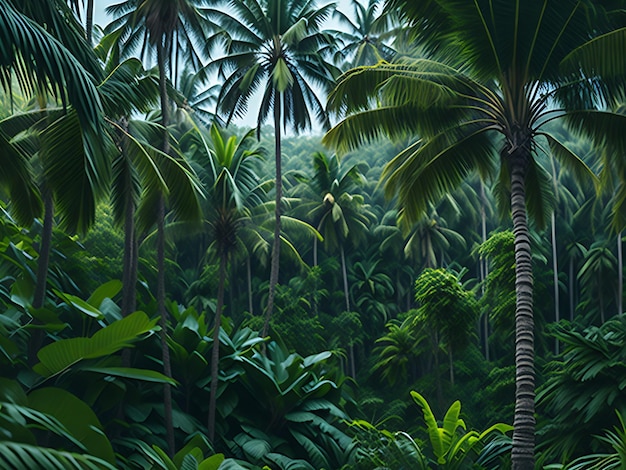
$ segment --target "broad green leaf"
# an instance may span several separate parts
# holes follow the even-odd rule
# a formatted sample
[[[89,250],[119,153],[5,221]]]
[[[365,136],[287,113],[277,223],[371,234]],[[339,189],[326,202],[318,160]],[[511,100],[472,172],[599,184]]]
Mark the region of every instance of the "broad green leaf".
[[[444,449],[443,445],[441,432],[438,426],[435,418],[427,401],[422,395],[412,390],[410,393],[414,400],[422,409],[429,437],[433,450],[433,452],[439,463],[445,463],[444,455],[446,449]],[[440,462],[442,458],[444,462]]]
[[[122,282],[118,280],[112,280],[105,283],[100,286],[92,293],[87,302],[94,307],[99,308],[104,300],[107,298],[111,299],[121,291],[122,287]]]
[[[90,338],[77,338],[63,339],[42,348],[37,355],[41,362],[32,367],[34,371],[45,377],[49,377],[64,371],[82,360],[102,357],[114,354],[123,348],[131,346],[133,342],[140,340],[142,336],[153,331],[158,319],[150,320],[144,312],[138,311],[126,317],[113,323],[97,332]]]
[[[217,470],[225,459],[224,454],[219,453],[212,456],[200,462],[198,466],[198,470]]]
[[[82,443],[90,454],[111,463],[115,463],[115,457],[111,444],[103,431],[103,427],[93,410],[84,402],[72,394],[62,389],[54,387],[48,387],[33,391],[28,396],[30,406],[39,411],[46,413],[55,418],[68,429],[70,433]]]
[[[55,294],[68,304],[87,316],[101,320],[105,317],[98,309],[87,302],[76,296],[58,291],[59,290],[54,290]]]
[[[283,58],[279,58],[277,61],[275,66],[271,73],[272,77],[272,81],[275,88],[279,93],[285,92],[294,82],[294,78],[287,64]]]
[[[267,441],[259,439],[250,439],[243,444],[242,448],[246,454],[250,456],[256,460],[260,460],[268,454],[271,450],[271,446]]]
[[[133,368],[115,367],[81,367],[81,370],[99,373],[105,375],[134,379],[151,382],[162,383],[169,383],[172,385],[178,385],[177,381],[169,378],[163,374],[153,370]]]

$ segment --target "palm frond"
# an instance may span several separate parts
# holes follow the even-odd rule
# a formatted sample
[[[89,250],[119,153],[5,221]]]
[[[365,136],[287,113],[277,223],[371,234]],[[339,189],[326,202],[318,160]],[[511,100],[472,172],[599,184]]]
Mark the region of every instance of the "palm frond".
[[[101,470],[103,469],[114,470],[115,466],[99,458],[90,455],[86,455],[37,446],[23,443],[0,441],[0,463],[3,468],[11,469],[32,468],[89,470]]]
[[[385,191],[388,197],[398,193],[399,202],[409,219],[414,220],[427,210],[429,203],[435,203],[445,194],[459,185],[470,172],[475,171],[487,174],[492,170],[495,151],[493,143],[487,134],[488,129],[469,124],[460,129],[450,129],[427,141],[418,141],[396,156],[384,169],[382,179],[386,180]]]

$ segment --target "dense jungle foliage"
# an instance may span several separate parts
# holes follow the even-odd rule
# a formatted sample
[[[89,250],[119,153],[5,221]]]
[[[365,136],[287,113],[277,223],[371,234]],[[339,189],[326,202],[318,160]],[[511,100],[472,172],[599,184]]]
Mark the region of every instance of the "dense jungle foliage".
[[[10,469],[158,469],[369,470],[503,468],[606,469],[626,466],[626,319],[623,302],[626,123],[624,119],[624,3],[617,1],[356,1],[323,5],[305,0],[158,1],[127,0],[107,8],[112,22],[103,29],[93,25],[93,1],[0,1],[0,467]],[[240,118],[253,114],[257,128],[241,126]]]

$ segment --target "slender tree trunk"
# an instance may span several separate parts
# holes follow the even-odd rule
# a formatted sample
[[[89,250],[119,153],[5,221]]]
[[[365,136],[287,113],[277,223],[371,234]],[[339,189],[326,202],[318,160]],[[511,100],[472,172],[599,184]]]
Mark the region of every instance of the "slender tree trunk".
[[[124,229],[125,235],[123,261],[122,286],[122,301],[121,312],[123,317],[127,316],[135,310],[136,302],[136,293],[135,289],[137,276],[136,271],[137,267],[135,261],[137,257],[135,252],[137,248],[136,239],[134,218],[135,212],[135,204],[130,194],[125,203],[125,214]],[[130,349],[127,348],[122,351],[122,366],[129,367],[131,362],[130,353]]]
[[[481,237],[483,245],[487,239],[486,210],[486,204],[487,204],[484,184],[481,180],[480,185],[481,209]],[[489,313],[485,312],[483,315],[483,326],[485,358],[488,362],[490,360],[489,339]],[[486,257],[481,257],[480,260],[481,282],[481,286],[482,295],[484,295],[485,287],[485,281],[488,274],[488,262]]]
[[[455,382],[454,377],[454,369],[453,358],[452,349],[449,345],[448,350],[449,369],[450,379],[451,384],[453,387]]]
[[[316,236],[315,235],[313,242],[313,265],[315,268],[318,264],[318,240]]]
[[[558,268],[557,250],[556,229],[555,211],[553,211],[551,217],[551,228],[553,267],[554,300],[555,316],[555,321],[557,324],[560,320],[560,300],[559,291]],[[555,339],[555,354],[559,354],[559,343],[558,339]]]
[[[223,251],[220,256],[219,278],[216,310],[214,324],[213,341],[211,359],[211,378],[208,423],[208,435],[210,442],[214,444],[215,432],[216,406],[219,368],[219,336],[221,325],[221,319],[223,307],[224,291],[227,263],[227,255]]]
[[[253,307],[252,284],[252,280],[251,267],[250,258],[248,255],[246,258],[247,284],[248,296],[248,309],[250,314],[253,315]]]
[[[164,223],[165,215],[165,203],[163,195],[160,195],[159,202],[157,229],[157,301],[161,327],[160,336],[162,352],[163,369],[165,377],[172,378],[171,364],[169,348],[167,341],[168,317],[167,311],[165,307],[165,270],[164,261],[165,257],[164,253],[165,245]],[[168,448],[168,453],[172,458],[175,453],[175,446],[173,426],[172,403],[172,397],[171,384],[164,384],[164,415],[166,427]]]
[[[94,0],[88,0],[86,8],[86,18],[85,35],[87,42],[90,46],[93,44],[92,38],[93,34],[93,22],[94,4]]]
[[[273,312],[276,284],[278,283],[279,273],[280,251],[281,217],[282,188],[281,137],[281,116],[282,94],[277,92],[274,107],[275,149],[275,162],[276,176],[275,189],[276,193],[275,200],[275,224],[273,245],[271,257],[271,264],[268,300],[264,324],[261,337],[266,337],[269,330],[269,324],[271,316]]]
[[[439,337],[437,333],[434,333],[432,337],[433,341],[433,350],[434,368],[436,387],[436,391],[438,404],[439,408],[443,408],[443,397],[442,382],[440,373],[439,352]]]
[[[618,309],[618,314],[623,313],[623,264],[622,241],[622,232],[620,232],[617,237],[617,241],[618,275],[617,303]]]
[[[604,324],[605,320],[604,299],[604,297],[602,291],[602,281],[603,283],[601,272],[600,270],[598,273],[598,294],[600,309],[600,316],[601,324]]]
[[[135,225],[135,204],[130,194],[125,203],[125,216],[124,229],[125,233],[122,280],[122,316],[126,317],[135,310],[136,302],[136,267],[135,260],[137,257],[135,252],[137,248],[136,242]]]
[[[572,256],[570,256],[569,263],[569,296],[570,306],[569,304],[570,310],[570,321],[574,320],[575,307],[574,302],[575,304],[574,287],[574,260]]]
[[[165,204],[164,195],[160,194],[158,205],[157,228],[157,301],[161,327],[161,343],[164,374],[167,378],[172,378],[170,355],[167,340],[168,315],[165,306]],[[166,83],[165,53],[162,37],[157,44],[157,57],[159,72],[159,85],[163,132],[162,152],[169,155],[170,149],[169,136],[167,128],[169,121],[169,107]],[[168,453],[171,458],[175,453],[175,443],[173,427],[171,384],[164,384],[164,415],[167,435]]]
[[[356,378],[356,369],[355,360],[354,343],[350,343],[349,347],[350,355],[350,361],[351,373],[353,378]]]
[[[44,202],[44,214],[37,268],[37,273],[35,289],[32,306],[36,310],[41,309],[45,303],[47,288],[47,279],[51,249],[51,245],[54,219],[54,201],[52,191],[46,188],[43,190]],[[32,334],[29,345],[28,352],[28,360],[29,364],[34,365],[37,361],[37,354],[43,343],[45,334],[42,329],[35,329]],[[36,325],[40,322],[35,320]]]
[[[534,470],[535,424],[534,412],[535,408],[534,343],[533,292],[531,245],[527,217],[525,191],[525,176],[530,157],[530,150],[525,143],[521,142],[522,147],[511,154],[511,206],[515,247],[516,276],[515,351],[516,379],[515,406],[512,452],[512,469],[517,470]]]
[[[350,312],[351,310],[350,302],[349,297],[349,290],[347,272],[347,267],[345,257],[345,253],[344,248],[342,243],[340,246],[341,265],[342,269],[342,274],[345,300],[346,312]]]
[[[49,268],[49,262],[51,250],[51,246],[54,218],[54,201],[52,191],[46,188],[43,192],[44,194],[44,216],[41,237],[41,243],[39,251],[38,266],[37,272],[36,285],[33,300],[33,308],[38,309],[42,308],[45,302],[47,287],[47,276]]]

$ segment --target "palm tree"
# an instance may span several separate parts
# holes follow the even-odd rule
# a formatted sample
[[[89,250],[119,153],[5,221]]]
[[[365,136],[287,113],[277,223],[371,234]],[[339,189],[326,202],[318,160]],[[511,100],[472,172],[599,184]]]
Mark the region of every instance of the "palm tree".
[[[200,60],[195,48],[195,39],[201,39],[204,45],[207,31],[205,19],[198,8],[199,2],[191,0],[172,2],[164,2],[157,0],[129,0],[107,8],[107,12],[117,17],[107,28],[107,32],[117,34],[123,54],[133,54],[136,46],[142,41],[144,52],[155,51],[158,73],[162,132],[160,150],[165,157],[172,152],[168,129],[170,112],[170,106],[167,85],[167,66],[168,62],[175,66],[169,70],[174,77],[174,70],[179,61],[179,54],[183,53],[192,65],[200,66]],[[151,201],[155,203],[157,232],[157,300],[161,323],[161,338],[164,372],[166,376],[172,377],[167,340],[167,312],[165,306],[165,235],[166,195],[163,187]],[[172,419],[171,385],[164,384],[164,401],[169,453],[173,456],[175,448]]]
[[[351,1],[354,13],[353,19],[338,9],[334,12],[333,17],[338,20],[340,24],[349,30],[338,32],[338,37],[342,45],[338,53],[341,59],[350,67],[365,65],[373,65],[382,60],[390,60],[396,52],[386,41],[392,39],[395,32],[394,18],[387,12],[379,14],[383,3],[379,0],[370,0],[366,6],[356,0]]]
[[[346,169],[342,169],[339,158],[335,155],[328,157],[323,153],[318,152],[313,155],[314,175],[305,187],[308,193],[308,202],[302,205],[301,209],[307,212],[306,218],[322,235],[326,249],[330,252],[339,249],[346,312],[352,311],[346,257],[346,245],[349,241],[353,246],[358,246],[365,238],[368,231],[368,225],[375,217],[366,204],[362,195],[352,193],[364,180],[358,165],[354,165]],[[355,369],[353,345],[350,344],[350,355],[352,375],[355,376]],[[313,264],[317,265],[317,252],[318,240],[314,238],[313,255]]]
[[[362,195],[352,193],[364,180],[358,164],[345,169],[342,168],[338,157],[334,155],[327,157],[324,153],[318,152],[313,157],[314,176],[311,180],[310,189],[313,194],[309,196],[310,202],[303,205],[303,209],[307,210],[307,217],[324,238],[325,245],[329,251],[338,249],[340,253],[346,311],[351,311],[345,251],[346,242],[350,240],[356,247],[368,231],[368,224],[374,217],[365,203]],[[314,265],[317,265],[317,239],[314,239]]]
[[[7,65],[0,81],[5,90],[11,91],[14,80],[25,94],[30,95],[41,108],[5,121],[0,144],[3,148],[3,175],[0,182],[8,187],[12,202],[12,209],[20,221],[30,225],[33,217],[42,215],[41,196],[43,200],[43,220],[33,307],[39,310],[45,303],[55,207],[60,215],[60,222],[70,231],[85,231],[93,221],[97,199],[103,192],[108,180],[108,163],[103,150],[107,140],[100,138],[102,110],[94,79],[101,78],[101,71],[95,56],[82,37],[82,31],[71,10],[63,2],[47,2],[43,5],[29,1],[3,4],[3,13],[0,17],[0,35],[4,45],[0,60]],[[33,336],[31,354],[35,352],[43,338],[41,330]],[[55,98],[60,107],[48,103],[50,97]],[[67,109],[67,101],[73,106]]]
[[[218,112],[225,116],[228,124],[235,117],[242,117],[247,111],[251,100],[257,91],[263,94],[257,116],[257,131],[260,135],[262,123],[272,114],[274,127],[276,180],[275,185],[275,223],[270,274],[269,292],[264,325],[262,334],[266,336],[274,304],[275,288],[279,278],[282,184],[281,128],[291,126],[297,132],[312,127],[311,111],[325,128],[329,127],[328,116],[312,85],[328,89],[338,74],[336,68],[326,61],[327,53],[335,42],[328,33],[321,31],[321,26],[333,11],[334,4],[317,7],[313,0],[288,0],[281,2],[266,0],[231,0],[230,5],[235,14],[231,16],[216,11],[223,29],[229,33],[224,57],[216,59],[211,66],[217,68],[224,80],[218,100]]]
[[[210,143],[211,151],[208,155],[209,162],[199,162],[201,167],[198,172],[206,189],[206,201],[210,207],[205,211],[206,223],[211,230],[212,248],[219,260],[217,300],[213,330],[213,340],[211,360],[211,378],[208,423],[208,433],[210,441],[214,443],[217,393],[221,319],[224,302],[224,293],[228,264],[237,250],[245,243],[244,239],[249,228],[252,209],[264,202],[265,186],[256,173],[256,161],[260,156],[259,149],[250,147],[254,132],[250,131],[239,139],[235,135],[226,139],[222,132],[214,125],[210,132]]]
[[[6,72],[0,75],[0,84],[5,92],[10,93],[13,79],[19,77],[18,84],[22,92],[31,96],[49,91],[64,105],[69,102],[78,113],[83,129],[95,128],[98,132],[101,121],[101,107],[96,88],[101,72],[95,57],[82,37],[80,26],[67,6],[62,1],[38,2],[30,1],[4,1],[0,20],[0,40],[4,47],[0,51],[0,59]],[[50,83],[49,87],[40,86],[45,83]]]
[[[527,215],[544,213],[541,185],[546,179],[534,158],[541,149],[537,139],[541,136],[547,140],[551,154],[581,178],[592,174],[577,155],[560,142],[545,125],[549,121],[568,118],[579,130],[587,130],[599,137],[602,133],[592,99],[601,89],[581,75],[581,68],[573,67],[569,73],[562,72],[561,64],[569,54],[603,28],[599,22],[591,26],[589,19],[594,17],[582,1],[572,0],[557,3],[520,1],[496,3],[485,1],[459,3],[451,0],[436,0],[428,2],[407,2],[391,0],[387,6],[399,9],[424,54],[422,58],[406,58],[390,64],[384,63],[372,68],[356,68],[342,76],[330,99],[330,107],[354,112],[326,135],[325,142],[345,151],[380,135],[396,136],[406,132],[418,134],[421,138],[401,152],[386,168],[388,194],[398,193],[398,201],[409,217],[416,218],[433,201],[460,184],[471,172],[477,171],[484,177],[493,174],[499,163],[499,187],[510,195],[510,205],[515,237],[516,278],[516,404],[512,453],[513,469],[534,467],[534,387],[533,285],[530,240]],[[372,110],[375,97],[382,106]]]

